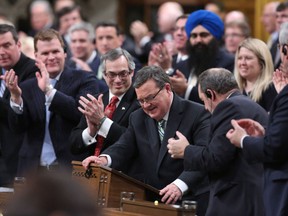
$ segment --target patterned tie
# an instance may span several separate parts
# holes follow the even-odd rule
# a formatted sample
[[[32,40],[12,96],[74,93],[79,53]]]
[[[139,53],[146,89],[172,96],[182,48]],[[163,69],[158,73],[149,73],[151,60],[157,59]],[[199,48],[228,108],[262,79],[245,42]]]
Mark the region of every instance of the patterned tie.
[[[6,87],[5,81],[4,80],[0,80],[1,83],[0,88],[0,97],[3,97]],[[5,72],[5,69],[2,68],[2,71],[1,76],[3,74],[4,76]]]
[[[165,128],[166,120],[163,119],[159,121],[158,124],[158,129],[159,137],[162,143],[162,141],[164,136]]]
[[[104,112],[107,118],[112,119],[114,113],[116,109],[116,105],[119,100],[118,97],[114,96],[113,96],[110,101],[110,102],[106,107]],[[105,138],[103,136],[99,135],[97,137],[97,141],[95,150],[94,154],[95,156],[99,156],[100,154],[100,152],[102,148],[104,141]]]

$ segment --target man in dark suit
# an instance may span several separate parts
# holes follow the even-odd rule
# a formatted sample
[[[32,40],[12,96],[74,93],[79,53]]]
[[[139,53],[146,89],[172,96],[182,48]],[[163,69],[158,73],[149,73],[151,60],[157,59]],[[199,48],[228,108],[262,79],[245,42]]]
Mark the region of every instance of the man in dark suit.
[[[39,31],[34,40],[35,46],[36,65],[40,72],[36,73],[36,79],[31,79],[24,82],[19,87],[17,82],[18,77],[13,70],[6,72],[4,78],[7,87],[11,94],[10,102],[11,108],[9,114],[9,125],[16,131],[25,133],[19,153],[18,175],[24,175],[29,171],[66,167],[70,167],[72,157],[68,140],[72,128],[76,126],[80,119],[81,114],[77,109],[79,97],[88,93],[96,94],[98,91],[98,84],[95,76],[84,71],[74,70],[64,67],[66,54],[64,51],[64,44],[62,39],[58,32],[51,29]]]
[[[162,190],[160,192],[162,202],[171,203],[175,203],[183,198],[195,199],[198,203],[198,211],[197,215],[204,215],[207,207],[208,195],[207,181],[205,172],[183,171],[183,160],[173,160],[169,155],[167,151],[167,140],[172,137],[176,137],[176,131],[180,131],[187,136],[191,144],[199,146],[206,145],[209,128],[209,114],[202,105],[187,101],[180,98],[172,92],[169,78],[160,67],[154,66],[146,66],[137,72],[134,85],[138,100],[142,108],[136,111],[131,114],[128,128],[118,141],[106,150],[98,157],[93,156],[89,157],[82,162],[83,166],[87,168],[91,162],[110,166],[118,170],[130,165],[131,159],[136,156],[141,166],[138,167],[144,174],[142,181],[155,187]]]
[[[72,152],[78,154],[86,151],[90,151],[90,155],[94,155],[96,146],[101,152],[119,139],[119,138],[125,131],[128,126],[130,114],[140,107],[136,99],[136,94],[132,84],[132,79],[135,67],[132,57],[128,52],[120,48],[119,48],[108,51],[108,53],[102,56],[101,61],[102,62],[101,69],[105,80],[109,87],[109,90],[97,97],[89,95],[90,100],[83,97],[81,97],[80,101],[84,107],[79,110],[84,114],[81,120],[77,127],[72,132],[70,138],[72,146]],[[116,109],[111,119],[105,115],[105,110],[111,100],[115,95],[118,99],[116,105]],[[101,148],[97,140],[97,136],[101,136],[105,138]]]
[[[280,75],[280,79],[274,76],[273,81],[275,86],[281,86],[278,90],[279,94],[275,99],[271,107],[269,117],[269,122],[266,130],[258,123],[256,119],[233,120],[232,123],[233,128],[227,132],[227,136],[236,147],[241,148],[247,159],[253,159],[264,163],[264,196],[265,216],[277,216],[288,215],[288,159],[287,161],[288,147],[287,143],[288,137],[287,131],[288,125],[288,89],[287,80],[288,58],[287,50],[288,38],[288,22],[282,24],[279,36],[280,51],[283,67],[283,71],[277,71],[276,74]]]
[[[240,216],[246,215],[255,216],[264,215],[263,209],[262,188],[262,180],[263,168],[261,163],[249,162],[245,159],[241,150],[231,145],[225,134],[231,127],[230,120],[236,118],[251,118],[256,119],[264,125],[268,120],[267,112],[254,102],[240,93],[236,80],[231,72],[222,68],[214,68],[204,71],[199,77],[199,96],[204,102],[205,108],[212,113],[211,120],[211,128],[209,145],[201,146],[189,145],[189,140],[180,132],[177,133],[178,139],[173,138],[168,140],[168,148],[172,158],[178,159],[184,157],[184,162],[185,170],[199,170],[208,171],[209,175],[210,189],[210,193],[209,206],[206,213],[207,216],[227,215]]]
[[[17,171],[18,159],[18,151],[22,140],[24,135],[18,134],[16,135],[10,128],[8,124],[8,116],[10,93],[6,88],[4,80],[0,80],[1,81],[0,94],[0,177],[0,186],[11,186]],[[5,24],[0,24],[0,64],[1,76],[8,70],[13,69],[18,77],[18,83],[22,83],[23,81],[33,77],[35,77],[35,73],[38,69],[35,65],[35,61],[29,58],[22,53],[21,52],[21,46],[16,30],[13,26]]]

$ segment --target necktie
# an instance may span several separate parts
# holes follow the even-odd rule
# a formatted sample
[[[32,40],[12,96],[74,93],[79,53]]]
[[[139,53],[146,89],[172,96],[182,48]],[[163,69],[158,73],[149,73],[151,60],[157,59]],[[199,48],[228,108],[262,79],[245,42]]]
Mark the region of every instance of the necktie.
[[[1,80],[0,91],[0,97],[3,97],[6,87],[5,82],[4,80]],[[4,76],[5,72],[5,69],[2,68],[2,73]]]
[[[162,142],[164,135],[165,129],[165,125],[166,121],[163,119],[159,121],[158,124],[158,129],[159,137],[161,141]]]
[[[110,102],[106,107],[104,111],[105,114],[107,118],[112,119],[114,113],[116,109],[116,105],[119,100],[118,97],[114,96],[113,96],[110,101]],[[95,156],[99,156],[101,150],[103,145],[104,141],[105,138],[102,136],[98,135],[97,137],[97,141],[95,150],[94,154]]]
[[[50,116],[49,105],[46,105],[46,119],[45,130],[44,143],[43,143],[41,155],[40,160],[41,165],[47,166],[45,165],[50,165],[57,160],[54,148],[52,142],[49,129]],[[56,79],[50,79],[50,82],[52,86],[56,86],[55,85],[57,81]]]

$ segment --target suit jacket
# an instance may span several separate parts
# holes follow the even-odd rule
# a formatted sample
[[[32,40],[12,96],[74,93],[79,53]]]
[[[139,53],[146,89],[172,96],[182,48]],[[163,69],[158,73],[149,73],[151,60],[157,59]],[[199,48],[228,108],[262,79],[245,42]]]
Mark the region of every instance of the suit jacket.
[[[262,164],[254,161],[249,162],[244,158],[242,150],[232,145],[226,137],[227,131],[232,128],[231,123],[231,119],[251,118],[258,121],[263,124],[267,123],[268,114],[263,108],[249,98],[243,95],[238,92],[234,92],[230,98],[220,102],[214,111],[211,117],[211,128],[210,141],[208,146],[189,146],[185,149],[184,160],[185,170],[205,170],[209,172],[210,188],[210,193],[209,206],[206,213],[207,216],[214,216],[231,215],[236,216],[251,215],[259,216],[264,215],[263,209],[262,178],[263,169]]]
[[[288,125],[288,84],[283,90],[279,93],[271,107],[270,112],[268,126],[266,129],[266,133],[264,137],[246,137],[243,141],[243,151],[246,157],[255,159],[255,158],[264,163],[264,180],[265,184],[264,191],[264,200],[266,216],[277,216],[288,215],[288,205],[287,207],[288,199],[288,162],[287,158],[288,152],[288,144],[287,146],[288,135],[287,131]]]
[[[234,68],[234,56],[225,51],[224,49],[220,48],[218,52],[215,54],[215,58],[214,62],[210,64],[212,69],[212,67],[219,67],[224,68],[232,72],[233,72]],[[189,57],[187,60],[177,63],[175,67],[175,72],[177,68],[179,70],[185,75],[185,76],[188,81],[191,72],[191,68],[189,68]],[[192,101],[194,101],[203,104],[203,101],[199,98],[198,91],[198,82],[195,87],[193,87],[191,91],[188,99]]]
[[[13,132],[10,128],[8,124],[8,112],[10,105],[9,106],[10,96],[10,92],[6,88],[2,98],[0,96],[0,165],[0,186],[12,185],[15,176],[16,176],[18,161],[18,153],[21,143],[23,139],[23,134]],[[39,70],[35,65],[35,61],[29,58],[22,53],[19,60],[13,68],[15,72],[18,77],[18,83],[22,83],[24,81],[33,77],[35,77],[35,72]],[[0,69],[2,73],[2,68],[0,68]]]
[[[101,152],[118,140],[121,135],[125,132],[129,122],[129,117],[131,113],[140,107],[136,99],[136,94],[134,88],[131,86],[123,97],[118,106],[112,118],[113,122],[109,131],[106,138],[105,138]],[[73,130],[70,137],[71,147],[72,153],[77,154],[89,151],[90,155],[94,155],[94,150],[97,144],[97,143],[92,144],[88,146],[85,145],[82,138],[82,134],[83,130],[87,128],[87,123],[85,117],[86,116],[82,116],[81,120],[77,126]],[[103,98],[104,108],[109,104],[109,90],[103,94]]]
[[[93,72],[96,77],[97,77],[98,72],[100,64],[100,60],[99,53],[97,53],[95,57],[91,63],[89,63],[89,66]],[[100,80],[99,81],[99,92],[104,92],[108,90],[108,87],[104,79]],[[67,60],[65,61],[67,62],[65,62],[67,66],[72,68],[76,69],[76,64],[73,60],[69,59]]]
[[[57,90],[49,108],[50,114],[49,129],[51,138],[58,162],[60,165],[69,166],[72,159],[74,159],[71,154],[68,140],[71,132],[72,128],[76,126],[81,118],[81,114],[77,108],[79,106],[78,101],[80,96],[86,96],[87,93],[94,94],[98,93],[98,83],[95,77],[91,74],[86,72],[65,67],[65,68],[61,75],[59,80],[55,86]],[[23,103],[23,114],[16,114],[11,108],[9,114],[9,123],[14,130],[21,132],[25,132],[25,136],[23,140],[19,154],[19,159],[18,172],[22,175],[29,171],[37,168],[40,163],[40,158],[45,132],[46,109],[45,106],[45,95],[39,88],[36,79],[31,79],[21,84]],[[87,155],[81,157],[83,158]]]
[[[132,158],[136,157],[141,166],[139,168],[144,174],[142,181],[159,189],[163,188],[178,178],[185,182],[189,188],[189,192],[187,195],[204,193],[208,191],[207,185],[205,185],[205,181],[206,173],[197,171],[188,172],[184,171],[183,163],[183,159],[172,159],[168,152],[167,148],[168,138],[176,137],[175,132],[179,131],[185,135],[192,145],[206,145],[209,128],[209,119],[210,115],[205,110],[203,106],[183,99],[174,94],[174,98],[171,106],[166,128],[162,143],[160,141],[156,121],[150,117],[141,109],[139,109],[131,114],[128,128],[116,143],[108,148],[103,153],[111,156],[112,160],[112,167],[118,170],[125,169],[129,164]],[[203,181],[203,185],[200,185]]]

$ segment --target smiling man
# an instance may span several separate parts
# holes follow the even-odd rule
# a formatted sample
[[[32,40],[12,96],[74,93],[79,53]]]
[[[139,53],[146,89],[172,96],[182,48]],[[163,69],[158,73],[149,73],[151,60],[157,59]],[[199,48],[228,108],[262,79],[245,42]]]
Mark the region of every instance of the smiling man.
[[[205,172],[184,172],[183,160],[175,160],[170,157],[167,150],[167,140],[172,137],[176,137],[176,131],[180,131],[187,136],[191,144],[199,146],[205,145],[208,141],[209,121],[209,115],[202,105],[181,99],[172,91],[169,77],[160,67],[154,66],[146,66],[137,72],[134,85],[138,101],[142,108],[136,111],[131,114],[128,128],[118,141],[104,151],[99,157],[93,156],[86,159],[82,162],[83,166],[87,168],[91,162],[110,166],[115,169],[120,170],[127,166],[131,166],[131,161],[135,156],[140,164],[138,168],[144,175],[142,181],[159,189],[162,202],[169,203],[174,203],[178,202],[182,199],[193,199],[197,201],[197,215],[204,215],[208,204],[208,184]],[[151,197],[151,200],[159,199],[159,197]]]
[[[79,124],[72,132],[70,138],[72,146],[72,153],[77,154],[87,151],[92,155],[98,156],[101,152],[118,140],[119,138],[125,131],[128,126],[130,114],[134,111],[139,108],[134,87],[132,85],[132,78],[134,74],[135,65],[131,56],[127,51],[119,48],[110,51],[101,58],[101,71],[104,75],[104,79],[109,87],[109,90],[100,95],[94,96],[90,95],[88,100],[81,96],[81,103],[83,107],[79,110],[84,114]],[[115,111],[112,114],[108,112],[113,103],[115,107]],[[115,103],[113,98],[117,98]]]
[[[28,171],[50,170],[55,168],[70,167],[72,159],[77,159],[72,157],[68,143],[68,138],[73,127],[75,127],[80,120],[81,114],[77,109],[79,97],[88,93],[96,94],[98,91],[98,83],[96,79],[92,74],[77,70],[73,70],[64,66],[66,55],[62,38],[56,30],[48,29],[39,32],[35,37],[34,42],[36,61],[36,66],[40,69],[36,74],[36,79],[31,79],[24,82],[19,87],[17,82],[18,78],[13,69],[5,73],[4,79],[11,94],[10,102],[11,108],[9,115],[9,122],[11,126],[15,131],[25,133],[19,153],[18,175],[26,175]]]
[[[18,162],[18,152],[23,138],[23,134],[17,133],[17,136],[11,129],[8,125],[8,115],[10,95],[9,90],[6,88],[4,80],[1,80],[0,95],[0,177],[0,186],[11,186],[16,175]],[[0,24],[0,64],[1,76],[8,70],[13,69],[18,77],[18,84],[30,78],[35,77],[35,73],[38,69],[35,65],[35,61],[31,59],[24,55],[21,51],[21,44],[16,30],[13,26],[5,24]]]

